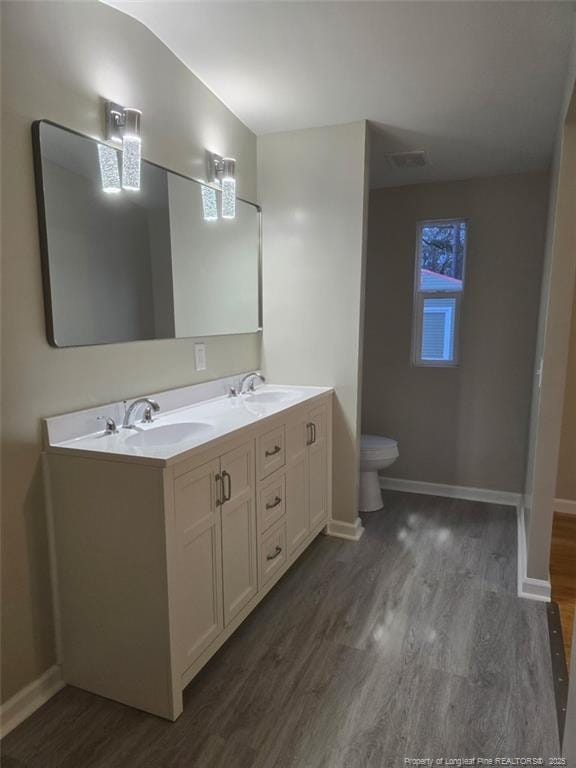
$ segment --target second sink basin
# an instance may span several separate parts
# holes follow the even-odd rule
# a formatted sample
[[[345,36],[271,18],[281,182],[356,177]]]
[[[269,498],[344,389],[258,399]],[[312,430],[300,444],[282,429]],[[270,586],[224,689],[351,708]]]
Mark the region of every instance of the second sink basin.
[[[247,403],[252,402],[272,405],[290,401],[290,400],[297,399],[298,395],[291,391],[278,389],[279,390],[274,390],[256,391],[247,395],[246,400]]]
[[[202,436],[206,437],[209,432],[213,431],[213,427],[209,424],[198,422],[186,422],[152,427],[136,432],[126,439],[126,443],[133,446],[145,448],[162,447],[179,444],[184,441]]]

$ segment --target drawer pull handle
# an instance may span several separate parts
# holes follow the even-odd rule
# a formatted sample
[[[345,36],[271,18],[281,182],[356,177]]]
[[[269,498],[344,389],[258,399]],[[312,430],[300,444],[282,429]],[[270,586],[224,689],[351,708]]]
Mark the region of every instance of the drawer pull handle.
[[[269,457],[273,456],[277,454],[281,451],[281,446],[279,445],[275,445],[274,449],[270,451],[266,450],[265,453],[265,457]]]
[[[278,496],[277,495],[272,503],[267,503],[266,506],[267,511],[276,507],[282,503],[282,498]]]
[[[278,545],[275,548],[274,554],[270,555],[267,555],[267,560],[269,561],[274,559],[280,555],[282,551],[282,547]]]

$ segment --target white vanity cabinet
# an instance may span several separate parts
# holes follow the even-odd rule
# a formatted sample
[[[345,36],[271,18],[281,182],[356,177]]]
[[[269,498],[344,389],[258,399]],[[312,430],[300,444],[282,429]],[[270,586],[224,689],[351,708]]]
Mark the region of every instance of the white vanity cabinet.
[[[254,440],[250,441],[195,469],[188,469],[174,479],[174,508],[176,524],[177,568],[177,621],[181,650],[179,657],[179,668],[182,675],[222,631],[257,594],[257,563],[254,458]]]
[[[51,447],[46,454],[46,475],[51,514],[62,670],[65,682],[173,720],[182,712],[182,691],[328,522],[331,502],[331,390],[314,396],[166,460]]]
[[[176,532],[177,586],[176,622],[180,643],[178,666],[182,674],[224,629],[223,596],[223,563],[222,520],[219,508],[219,494],[220,460],[215,459],[176,477],[174,483],[174,508]]]
[[[331,418],[330,403],[326,402],[308,408],[297,409],[286,422],[288,468],[286,474],[287,542],[289,555],[296,554],[312,532],[325,522],[328,516],[328,468],[329,442],[329,428],[331,431]]]
[[[310,524],[310,528],[313,532],[321,524],[326,523],[328,512],[327,466],[328,462],[328,437],[327,439],[329,411],[327,404],[322,404],[310,410],[307,430],[310,436],[307,442],[308,456],[307,460],[308,476],[308,504]]]
[[[221,459],[221,478],[223,501],[221,506],[222,526],[224,623],[226,627],[241,612],[257,593],[256,530],[256,507],[254,461],[254,440],[224,455]]]

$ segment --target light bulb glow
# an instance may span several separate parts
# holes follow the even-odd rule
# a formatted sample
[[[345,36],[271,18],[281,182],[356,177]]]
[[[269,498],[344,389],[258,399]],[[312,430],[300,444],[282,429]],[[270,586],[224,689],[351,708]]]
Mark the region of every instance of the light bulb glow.
[[[141,143],[140,138],[132,135],[124,135],[123,140],[122,171],[122,187],[127,190],[140,190],[141,154]]]
[[[222,217],[226,219],[234,219],[236,212],[236,182],[234,178],[223,178],[222,183]]]
[[[98,152],[102,189],[106,193],[119,193],[121,190],[119,165],[118,164],[118,154],[116,150],[104,144],[98,144]]]
[[[203,211],[203,217],[205,221],[218,221],[218,213],[216,197],[216,191],[212,188],[201,184],[202,203]]]

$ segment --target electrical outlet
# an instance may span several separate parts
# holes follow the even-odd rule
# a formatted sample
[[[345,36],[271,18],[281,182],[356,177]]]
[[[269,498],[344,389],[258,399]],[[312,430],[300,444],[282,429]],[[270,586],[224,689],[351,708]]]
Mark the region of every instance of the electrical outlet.
[[[206,361],[206,348],[204,343],[195,343],[194,345],[195,367],[196,371],[201,371],[206,370],[207,366]]]

